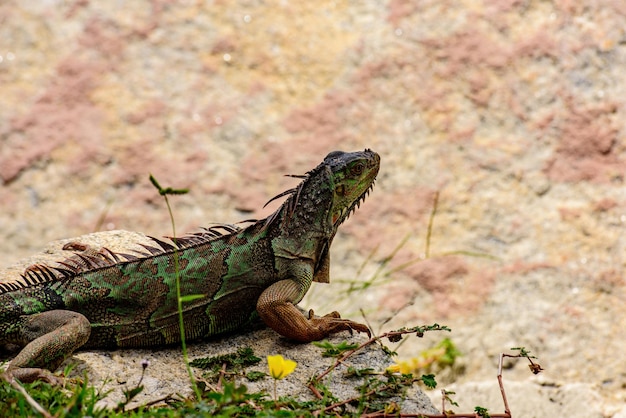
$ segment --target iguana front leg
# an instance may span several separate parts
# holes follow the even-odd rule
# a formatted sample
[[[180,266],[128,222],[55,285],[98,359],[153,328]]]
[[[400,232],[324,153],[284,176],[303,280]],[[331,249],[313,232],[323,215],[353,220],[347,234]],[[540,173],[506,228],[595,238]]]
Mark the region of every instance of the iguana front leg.
[[[308,342],[320,340],[332,334],[345,330],[363,332],[371,335],[367,326],[340,317],[339,313],[333,312],[322,317],[314,318],[311,310],[308,319],[294,306],[302,297],[302,289],[296,281],[287,279],[275,283],[270,286],[262,293],[257,302],[257,311],[264,322],[278,333],[288,338],[302,342]]]
[[[59,384],[62,380],[54,376],[51,372],[58,368],[65,359],[88,340],[91,330],[89,322],[86,317],[76,312],[64,310],[54,310],[21,317],[18,325],[20,338],[26,345],[10,363],[6,372],[6,379],[15,378],[23,382],[31,382],[37,380],[42,380],[54,384]]]

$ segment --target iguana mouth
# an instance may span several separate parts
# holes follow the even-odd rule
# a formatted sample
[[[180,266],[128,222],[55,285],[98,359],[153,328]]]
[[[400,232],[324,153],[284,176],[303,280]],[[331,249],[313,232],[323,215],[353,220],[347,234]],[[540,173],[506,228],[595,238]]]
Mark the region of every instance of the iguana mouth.
[[[340,213],[336,220],[334,220],[333,226],[336,228],[340,226],[344,222],[359,208],[362,202],[366,199],[369,194],[373,189],[375,184],[375,177],[374,179],[368,188],[354,201],[350,207],[343,208]]]

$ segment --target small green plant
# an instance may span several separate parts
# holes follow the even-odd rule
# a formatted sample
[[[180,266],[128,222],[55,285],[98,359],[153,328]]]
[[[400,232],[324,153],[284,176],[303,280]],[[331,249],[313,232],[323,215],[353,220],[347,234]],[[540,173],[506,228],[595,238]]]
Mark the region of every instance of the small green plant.
[[[96,406],[97,401],[104,397],[90,384],[86,376],[81,383],[68,383],[67,388],[38,381],[31,383],[21,384],[14,380],[10,382],[0,378],[0,416],[6,417],[29,416],[42,416],[46,418],[59,417],[77,417],[90,416],[95,418],[108,416],[106,409]]]
[[[325,350],[321,353],[323,357],[339,357],[343,353],[347,351],[352,350],[358,347],[358,344],[351,344],[344,341],[338,344],[332,344],[328,340],[313,342],[312,344]]]
[[[125,407],[138,395],[144,390],[144,386],[141,384],[145,375],[146,370],[149,365],[149,361],[144,359],[141,363],[142,369],[141,377],[135,387],[130,389],[124,389],[123,392],[125,399],[116,406],[116,411],[124,411]]]
[[[243,367],[253,365],[259,363],[261,359],[255,356],[251,347],[241,347],[237,349],[236,353],[225,354],[211,357],[199,358],[190,362],[191,366],[203,369],[207,369],[215,367],[221,367],[236,368],[236,371],[241,371]]]
[[[398,375],[390,373],[385,373],[385,380],[372,377],[367,378],[362,385],[356,386],[361,395],[358,401],[359,412],[363,412],[367,410],[373,411],[384,410],[386,405],[391,398],[399,396],[404,398],[408,389],[412,387],[415,382],[421,380],[415,378],[411,375]]]
[[[261,358],[255,356],[253,350],[249,347],[241,347],[234,353],[195,359],[189,363],[192,366],[205,370],[203,376],[207,381],[215,383],[221,379],[225,379],[231,382],[235,376],[243,376],[248,377],[244,372],[245,367],[257,364],[261,361]],[[265,373],[258,374],[258,372],[250,374],[251,380],[257,380],[265,376]]]
[[[526,358],[530,361],[529,367],[532,373],[536,374],[540,373],[543,369],[539,364],[533,362],[532,359],[537,357],[530,355],[530,351],[526,350],[525,347],[515,347],[510,349],[514,351],[519,351],[519,355],[511,355],[503,354],[504,357],[521,357]]]
[[[479,416],[485,418],[491,418],[491,416],[489,413],[487,408],[479,407],[481,406],[476,406],[474,409],[475,413]]]
[[[441,390],[442,396],[442,412],[446,412],[452,414],[454,413],[451,411],[446,411],[445,408],[445,404],[448,403],[453,406],[459,407],[458,403],[454,401],[451,397],[451,395],[455,395],[457,393],[456,392],[443,389]]]
[[[182,355],[188,373],[192,388],[199,398],[200,392],[197,386],[195,378],[189,362],[187,351],[185,330],[183,316],[183,303],[190,302],[203,296],[201,295],[181,295],[180,276],[179,255],[177,246],[175,246],[174,253],[174,264],[176,280],[177,307],[178,313]],[[168,199],[168,195],[182,195],[188,193],[189,189],[176,189],[169,187],[163,188],[151,173],[149,179],[153,186],[157,189],[159,194],[164,198],[170,218],[172,229],[173,242],[176,243],[176,228],[173,213]]]
[[[188,403],[185,410],[179,412],[181,417],[189,415],[205,417],[214,416],[232,417],[245,416],[254,416],[265,404],[263,401],[264,395],[260,394],[248,394],[246,385],[237,385],[233,382],[226,382],[220,391],[210,391],[203,394],[202,401],[195,405]]]

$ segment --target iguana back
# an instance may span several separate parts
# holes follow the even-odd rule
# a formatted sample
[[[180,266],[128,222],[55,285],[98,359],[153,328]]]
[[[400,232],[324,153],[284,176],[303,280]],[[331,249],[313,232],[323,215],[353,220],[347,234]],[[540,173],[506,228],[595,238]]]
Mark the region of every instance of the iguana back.
[[[32,266],[25,272],[25,281],[42,284],[0,294],[0,319],[0,325],[15,322],[21,316],[57,309],[64,309],[78,312],[86,317],[91,325],[91,335],[84,347],[133,347],[162,345],[180,341],[175,283],[174,252],[177,251],[181,288],[181,294],[203,296],[183,305],[187,337],[191,339],[207,335],[214,335],[239,328],[250,319],[256,307],[256,301],[263,290],[276,280],[270,249],[263,230],[258,234],[259,224],[217,237],[213,233],[201,233],[177,247],[158,240],[148,253],[118,254],[103,251],[77,255],[63,261],[64,265],[58,269],[42,266]],[[10,340],[10,332],[0,327],[1,340]],[[47,280],[50,276],[65,273],[66,277]],[[256,280],[245,282],[245,278],[253,276]]]

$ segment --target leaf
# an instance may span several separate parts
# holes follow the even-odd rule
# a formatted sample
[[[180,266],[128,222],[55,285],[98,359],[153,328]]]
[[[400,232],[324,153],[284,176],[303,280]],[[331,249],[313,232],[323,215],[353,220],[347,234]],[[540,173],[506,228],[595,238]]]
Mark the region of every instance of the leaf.
[[[181,296],[180,301],[183,303],[185,303],[193,301],[199,299],[201,299],[206,295],[202,294],[194,294],[192,295],[187,295]]]
[[[178,195],[187,194],[189,191],[189,189],[175,189],[171,187],[163,188],[152,174],[150,174],[149,179],[152,184],[158,191],[161,196],[172,195]]]
[[[267,373],[255,371],[251,371],[245,375],[246,379],[253,382],[256,381],[257,381],[269,375],[265,374]]]
[[[162,188],[156,179],[152,174],[150,174],[149,179],[150,181],[156,189],[160,192],[162,189]]]
[[[377,374],[373,368],[368,368],[360,369],[354,368],[356,367],[349,366],[346,372],[346,376],[351,377],[362,377],[368,375],[372,375]]]
[[[221,367],[224,363],[228,368],[248,366],[259,363],[261,359],[255,356],[253,350],[249,347],[243,347],[238,349],[236,353],[232,353],[228,354],[196,359],[190,362],[191,366],[203,369],[209,369],[213,367]]]
[[[434,374],[430,374],[426,375],[422,375],[421,379],[425,386],[426,386],[431,389],[432,389],[436,388],[437,384]]]
[[[321,353],[323,357],[338,357],[342,355],[346,351],[356,349],[358,346],[358,344],[351,344],[345,341],[338,344],[332,344],[327,340],[319,342],[313,342],[314,345],[325,350]]]

